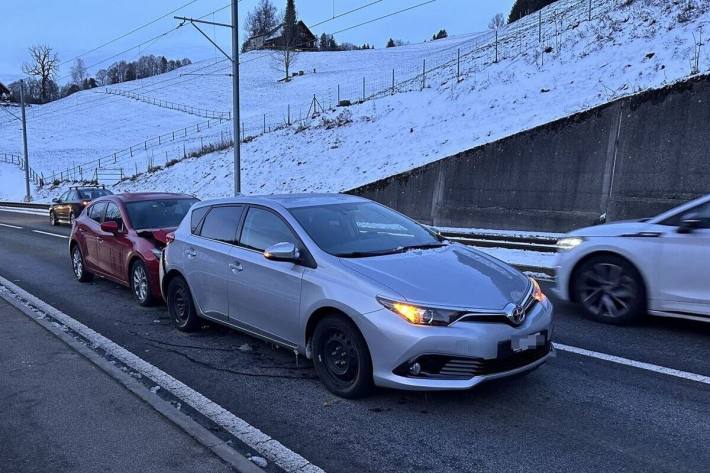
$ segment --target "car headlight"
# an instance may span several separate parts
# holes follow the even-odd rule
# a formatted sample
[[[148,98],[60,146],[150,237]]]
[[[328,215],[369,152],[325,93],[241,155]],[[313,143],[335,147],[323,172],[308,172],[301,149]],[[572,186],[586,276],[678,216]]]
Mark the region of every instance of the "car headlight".
[[[538,302],[543,302],[546,298],[545,294],[543,292],[540,287],[538,282],[533,278],[530,278],[531,281],[533,285],[533,290],[532,297]]]
[[[558,251],[570,251],[584,242],[584,239],[580,237],[568,237],[560,239],[557,243],[557,247]]]
[[[465,312],[413,305],[408,303],[390,300],[382,297],[377,297],[378,302],[391,311],[395,313],[409,322],[416,325],[441,326],[448,326],[466,313]]]

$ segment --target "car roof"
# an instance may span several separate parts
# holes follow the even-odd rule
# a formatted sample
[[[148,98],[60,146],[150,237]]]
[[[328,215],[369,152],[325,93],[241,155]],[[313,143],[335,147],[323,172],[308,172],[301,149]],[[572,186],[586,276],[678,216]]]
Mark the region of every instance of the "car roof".
[[[107,196],[100,198],[103,200],[117,199],[123,202],[143,201],[150,200],[188,199],[195,199],[196,197],[190,195],[179,193],[143,192],[145,193],[124,193]]]
[[[292,208],[344,203],[365,202],[369,201],[364,198],[345,194],[327,193],[302,193],[298,194],[251,195],[247,196],[242,195],[234,197],[207,200],[200,203],[200,207],[207,205],[232,204],[253,204],[258,205],[273,206],[277,205],[286,208]]]

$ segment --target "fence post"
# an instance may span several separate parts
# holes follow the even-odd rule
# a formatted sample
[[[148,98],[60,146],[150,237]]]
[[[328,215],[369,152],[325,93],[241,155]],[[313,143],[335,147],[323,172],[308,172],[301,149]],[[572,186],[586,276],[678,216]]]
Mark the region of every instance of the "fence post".
[[[264,114],[263,119],[263,133],[266,134],[266,114]]]
[[[340,84],[338,84],[337,89],[337,99],[338,105],[339,105],[341,101],[340,96]]]
[[[457,82],[461,81],[460,80],[460,48],[458,48],[457,53]]]
[[[185,143],[183,143],[183,158],[184,160],[187,156],[186,157],[186,152]]]
[[[362,91],[363,89],[362,98],[362,102],[366,101],[365,100],[365,94],[366,96],[365,87],[365,77],[363,77],[362,84]]]
[[[175,133],[173,130],[172,135],[172,141],[176,140],[175,139]]]
[[[424,59],[423,62],[423,69],[422,88],[423,91],[426,86],[426,59]]]
[[[392,72],[392,90],[391,95],[394,95],[395,91],[395,70],[393,67]]]
[[[287,109],[287,123],[290,127],[291,123],[291,117],[290,108],[290,104],[288,104]]]
[[[589,21],[593,20],[592,19],[592,0],[589,0]]]
[[[114,159],[114,163],[116,163],[117,159],[116,157],[116,153],[113,154]]]
[[[144,150],[147,150],[147,141],[148,140],[144,141]]]
[[[158,136],[159,146],[161,143],[161,136],[160,135]]]
[[[246,136],[245,133],[245,125],[243,120],[242,123],[242,141],[245,141]]]
[[[130,156],[133,157],[132,147],[129,148]]]

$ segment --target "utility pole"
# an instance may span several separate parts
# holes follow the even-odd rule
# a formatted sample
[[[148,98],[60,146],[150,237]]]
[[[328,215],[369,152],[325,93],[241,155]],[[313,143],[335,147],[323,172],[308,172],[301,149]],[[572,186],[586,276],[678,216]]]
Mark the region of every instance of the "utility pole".
[[[233,125],[234,159],[234,196],[239,195],[241,191],[241,178],[240,173],[241,165],[240,148],[241,144],[240,123],[239,62],[238,25],[238,0],[232,0],[231,4],[232,24],[219,23],[184,17],[173,17],[183,22],[180,26],[186,22],[189,22],[196,29],[226,57],[232,62],[233,107],[233,111],[232,115]],[[224,50],[197,25],[198,23],[216,26],[228,27],[232,29],[232,55],[227,54]]]
[[[24,80],[20,80],[21,115],[22,119],[23,144],[24,146],[24,160],[25,182],[25,187],[26,193],[25,198],[25,202],[30,202],[31,200],[29,177],[30,172],[27,141],[27,134],[24,91]]]
[[[234,117],[233,124],[234,146],[234,196],[240,195],[241,190],[241,183],[240,168],[241,162],[240,149],[241,145],[239,125],[240,119],[239,63],[238,26],[238,0],[232,0],[231,8],[232,12],[232,57],[233,99],[233,113]]]

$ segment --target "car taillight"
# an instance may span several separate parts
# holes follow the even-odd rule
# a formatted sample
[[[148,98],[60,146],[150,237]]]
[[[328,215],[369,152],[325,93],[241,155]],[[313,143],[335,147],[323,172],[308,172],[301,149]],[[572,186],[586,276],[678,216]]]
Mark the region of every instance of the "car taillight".
[[[175,240],[175,236],[174,232],[173,232],[166,234],[165,239],[166,246],[173,242]]]

